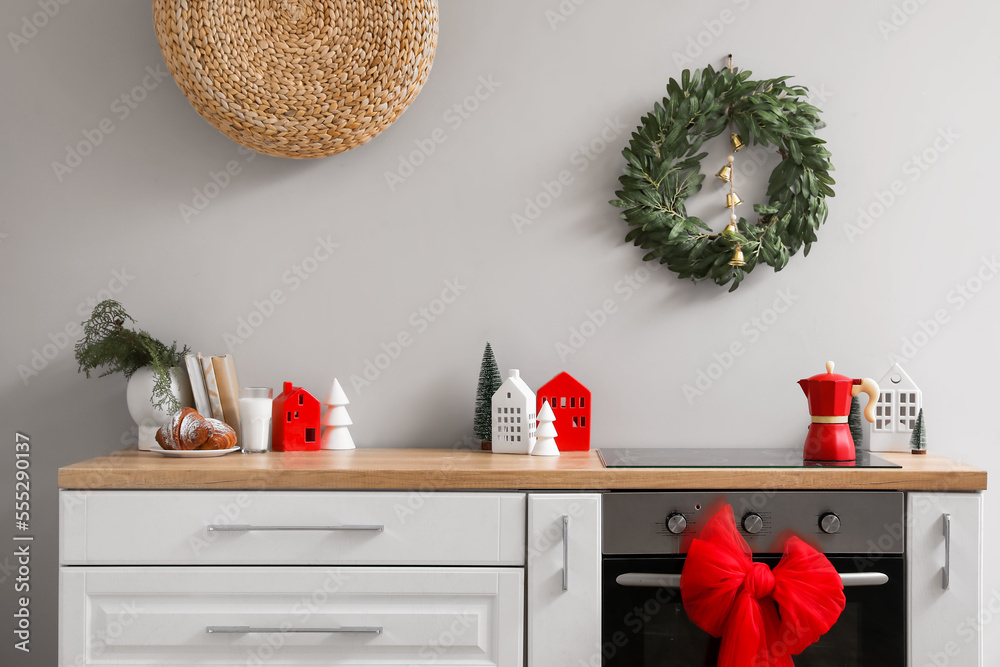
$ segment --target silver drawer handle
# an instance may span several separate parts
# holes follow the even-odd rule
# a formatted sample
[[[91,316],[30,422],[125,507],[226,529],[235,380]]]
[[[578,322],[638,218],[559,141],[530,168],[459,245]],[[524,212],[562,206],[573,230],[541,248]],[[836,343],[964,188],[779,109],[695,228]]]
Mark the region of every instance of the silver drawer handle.
[[[944,566],[942,572],[942,586],[943,590],[949,590],[950,586],[950,556],[951,534],[951,515],[946,512],[943,516],[943,533],[945,545]]]
[[[249,634],[300,633],[355,633],[380,634],[384,631],[382,626],[345,626],[334,628],[275,628],[243,626],[206,626],[206,633],[213,634]]]
[[[569,565],[568,561],[569,551],[569,515],[562,515],[563,549],[562,589],[567,592],[568,588],[568,579]]]
[[[384,525],[347,525],[325,526],[273,526],[233,525],[224,525],[214,524],[206,526],[209,532],[240,532],[263,531],[364,531],[380,533],[384,531]]]
[[[634,573],[619,574],[615,582],[622,586],[633,587],[680,588],[681,574]],[[888,575],[878,572],[867,572],[865,573],[841,573],[841,577],[844,587],[879,586],[888,583],[889,579]]]

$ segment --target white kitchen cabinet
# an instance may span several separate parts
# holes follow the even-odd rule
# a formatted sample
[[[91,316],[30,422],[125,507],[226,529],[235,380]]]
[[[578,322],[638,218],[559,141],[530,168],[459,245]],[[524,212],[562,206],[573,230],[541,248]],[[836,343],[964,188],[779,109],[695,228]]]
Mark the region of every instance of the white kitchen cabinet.
[[[982,631],[978,621],[982,607],[981,579],[982,561],[982,496],[978,493],[918,493],[910,492],[907,501],[907,567],[909,634],[909,666],[916,667],[935,665],[954,667],[977,667],[982,665]]]
[[[329,665],[339,667],[446,665],[453,667],[520,667],[523,663],[523,569],[517,568],[216,567],[62,567],[60,666],[217,665]]]
[[[348,564],[371,565],[524,565],[525,493],[449,493],[261,491],[184,491],[99,491],[82,495],[64,491],[61,506],[62,537],[60,544],[62,565],[208,565]]]
[[[601,494],[550,494],[536,493],[528,495],[527,575],[528,667],[600,667],[601,605]]]

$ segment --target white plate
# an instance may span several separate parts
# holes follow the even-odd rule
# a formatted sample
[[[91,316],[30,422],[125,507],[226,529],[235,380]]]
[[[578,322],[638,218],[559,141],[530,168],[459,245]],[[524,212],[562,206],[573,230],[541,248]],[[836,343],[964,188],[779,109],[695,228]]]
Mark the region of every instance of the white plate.
[[[231,448],[219,450],[170,450],[156,449],[148,450],[166,457],[187,458],[202,458],[222,456],[240,450],[240,447],[236,446]]]

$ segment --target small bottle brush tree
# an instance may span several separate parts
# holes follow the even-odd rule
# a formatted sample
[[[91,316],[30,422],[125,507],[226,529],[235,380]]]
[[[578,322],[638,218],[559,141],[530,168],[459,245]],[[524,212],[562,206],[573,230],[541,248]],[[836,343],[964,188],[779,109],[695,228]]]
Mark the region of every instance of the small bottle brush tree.
[[[927,444],[923,416],[923,409],[921,408],[918,414],[910,440],[911,454],[927,454],[926,448]]]
[[[474,422],[474,436],[482,441],[483,449],[487,449],[486,444],[492,440],[492,399],[493,395],[503,383],[493,351],[489,342],[487,342],[484,350],[478,382],[476,400]]]
[[[864,423],[859,398],[856,396],[852,398],[848,422],[849,428],[856,448],[860,449],[863,443]]]
[[[128,381],[140,368],[149,367],[155,374],[155,383],[151,399],[152,404],[168,413],[179,412],[181,405],[171,390],[171,369],[182,365],[189,348],[185,346],[178,351],[176,340],[169,347],[142,330],[126,328],[126,322],[136,322],[116,300],[104,300],[96,305],[89,319],[82,323],[84,331],[83,337],[76,343],[74,350],[79,372],[84,372],[89,379],[91,371],[104,367],[101,377],[121,372]]]

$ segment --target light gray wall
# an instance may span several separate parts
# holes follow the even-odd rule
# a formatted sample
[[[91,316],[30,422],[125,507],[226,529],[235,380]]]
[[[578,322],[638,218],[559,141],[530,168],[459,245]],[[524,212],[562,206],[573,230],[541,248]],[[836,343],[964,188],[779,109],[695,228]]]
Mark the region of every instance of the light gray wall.
[[[26,664],[54,664],[57,544],[56,467],[117,449],[132,436],[120,378],[86,379],[76,373],[71,340],[26,381],[17,370],[87,312],[89,303],[124,273],[127,285],[117,294],[145,330],[207,353],[227,352],[226,335],[275,289],[286,299],[234,352],[242,385],[278,385],[286,378],[321,394],[336,375],[350,394],[354,438],[361,447],[447,447],[469,434],[479,361],[485,339],[492,341],[502,368],[517,367],[534,388],[564,368],[593,388],[595,446],[800,446],[808,418],[797,380],[820,371],[828,358],[849,375],[881,377],[893,352],[910,358],[905,367],[924,391],[930,450],[991,469],[997,460],[996,350],[1000,281],[995,278],[997,102],[995,32],[1000,10],[994,2],[863,2],[582,0],[493,2],[442,0],[439,49],[431,76],[415,103],[392,128],[364,147],[326,160],[302,162],[245,154],[198,116],[168,77],[126,114],[121,98],[162,65],[148,2],[66,0],[27,43],[1,43],[0,256],[4,326],[0,381],[3,470],[11,471],[14,429],[30,434],[33,443],[34,651]],[[815,92],[839,179],[829,218],[808,260],[798,256],[779,274],[758,268],[736,293],[679,281],[665,270],[648,276],[640,251],[623,243],[626,228],[611,206],[627,135],[680,69],[690,48],[689,66],[723,65],[726,53],[761,78],[789,74]],[[565,169],[573,180],[520,234],[511,219]],[[57,174],[53,165],[107,117],[114,128],[72,172]],[[682,390],[736,341],[746,350],[691,403]],[[390,189],[386,177],[439,127],[447,138],[401,183]],[[232,160],[239,171],[202,212],[185,221],[181,211]],[[401,332],[413,340],[367,387],[350,383]],[[558,349],[608,299],[616,310],[575,353],[562,359]],[[0,7],[2,33],[19,32],[39,9],[38,0],[9,0]],[[312,254],[320,237],[340,246],[303,282],[289,272]],[[720,185],[710,178],[695,208],[723,227]],[[430,323],[421,314],[451,281],[461,285],[459,297]],[[760,201],[771,158],[739,192],[749,202]],[[861,208],[877,212],[869,228],[851,239]],[[985,581],[987,600],[1000,589],[1000,576],[991,568]],[[12,473],[2,475],[0,498],[12,503]],[[714,172],[727,154],[720,144],[704,167]],[[987,534],[987,563],[1000,556],[1000,544]],[[792,303],[780,316],[769,310],[784,294]],[[11,656],[9,620],[3,624],[3,655]],[[954,291],[965,283],[980,290],[968,301]],[[11,578],[2,573],[5,610],[9,608]],[[987,633],[987,655],[1000,651],[995,633]],[[924,153],[932,163],[922,172],[912,160]],[[987,516],[995,515],[999,501],[987,494]],[[453,106],[477,107],[461,119]]]

